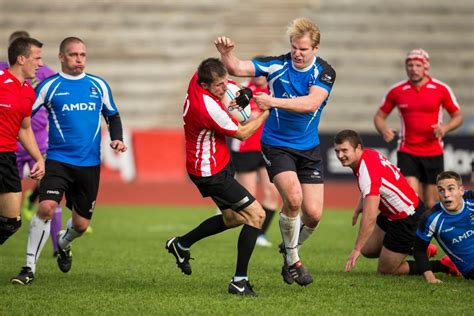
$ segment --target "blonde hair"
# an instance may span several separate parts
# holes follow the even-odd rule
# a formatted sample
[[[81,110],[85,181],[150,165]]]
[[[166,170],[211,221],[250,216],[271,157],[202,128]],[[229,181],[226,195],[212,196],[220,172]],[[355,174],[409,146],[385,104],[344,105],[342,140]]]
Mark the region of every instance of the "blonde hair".
[[[287,34],[290,38],[290,42],[293,38],[300,38],[307,34],[309,35],[311,42],[313,48],[317,47],[320,43],[320,29],[315,23],[310,20],[306,18],[297,18],[292,21],[287,30]]]

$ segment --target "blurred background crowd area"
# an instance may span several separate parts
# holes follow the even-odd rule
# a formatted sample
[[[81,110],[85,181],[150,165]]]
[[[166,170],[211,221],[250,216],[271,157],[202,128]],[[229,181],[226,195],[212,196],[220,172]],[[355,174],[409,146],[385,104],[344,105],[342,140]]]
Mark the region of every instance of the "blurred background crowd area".
[[[241,58],[251,58],[256,55],[279,55],[289,51],[289,41],[285,33],[288,23],[296,17],[305,16],[316,22],[321,28],[321,45],[319,54],[336,69],[337,79],[328,106],[324,109],[320,131],[331,132],[350,127],[361,132],[375,133],[372,119],[385,94],[393,84],[405,79],[404,60],[407,51],[416,47],[424,48],[431,55],[431,75],[448,84],[456,95],[467,121],[456,133],[463,134],[474,134],[474,0],[409,0],[389,1],[367,0],[294,0],[290,1],[258,0],[118,0],[45,1],[29,0],[0,0],[0,48],[0,57],[6,61],[7,41],[11,32],[22,29],[45,44],[43,49],[45,63],[53,69],[59,71],[57,55],[60,41],[67,36],[76,36],[85,40],[88,51],[88,66],[86,71],[105,78],[109,83],[125,124],[128,128],[176,128],[181,126],[182,105],[190,77],[202,59],[218,55],[212,42],[219,35],[230,36],[236,43],[235,54]],[[399,124],[397,115],[391,115],[389,120],[398,128]]]

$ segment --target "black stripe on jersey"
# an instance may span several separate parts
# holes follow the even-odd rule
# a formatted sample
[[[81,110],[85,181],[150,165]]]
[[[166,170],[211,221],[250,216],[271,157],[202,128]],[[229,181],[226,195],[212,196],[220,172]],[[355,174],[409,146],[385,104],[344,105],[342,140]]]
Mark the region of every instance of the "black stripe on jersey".
[[[255,60],[264,63],[275,60],[279,60],[283,61],[286,59],[291,59],[290,53],[288,53],[283,55],[277,56],[258,56],[253,59]]]
[[[318,81],[327,86],[332,87],[335,81],[336,77],[336,73],[335,71],[330,64],[329,64],[323,59],[319,57],[317,57],[316,62],[317,65],[321,65],[317,68],[322,67],[322,72],[321,70]]]

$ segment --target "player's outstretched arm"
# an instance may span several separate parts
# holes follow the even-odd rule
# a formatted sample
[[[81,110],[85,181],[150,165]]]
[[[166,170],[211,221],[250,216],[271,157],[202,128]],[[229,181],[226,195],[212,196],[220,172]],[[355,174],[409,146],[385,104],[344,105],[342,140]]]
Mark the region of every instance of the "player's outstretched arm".
[[[413,254],[416,264],[422,273],[425,280],[429,283],[442,283],[442,281],[436,278],[434,274],[431,269],[430,263],[427,254],[427,249],[429,245],[430,241],[426,241],[422,239],[418,236],[416,236]]]
[[[321,105],[325,101],[329,94],[329,92],[323,88],[316,86],[312,86],[307,96],[302,96],[294,98],[279,98],[273,97],[264,93],[255,93],[254,99],[260,109],[265,110],[273,108],[283,109],[287,111],[299,113],[311,113],[316,111]]]
[[[234,42],[230,38],[223,36],[216,38],[214,43],[217,49],[221,55],[221,59],[228,71],[230,75],[241,77],[255,77],[255,69],[253,63],[249,60],[242,61],[233,54],[233,50],[235,46]]]
[[[348,272],[355,267],[357,260],[361,253],[362,248],[366,243],[370,237],[373,231],[376,222],[377,212],[380,201],[380,196],[368,196],[363,199],[363,208],[359,231],[356,240],[354,247],[350,255],[347,260],[346,264],[345,271]]]

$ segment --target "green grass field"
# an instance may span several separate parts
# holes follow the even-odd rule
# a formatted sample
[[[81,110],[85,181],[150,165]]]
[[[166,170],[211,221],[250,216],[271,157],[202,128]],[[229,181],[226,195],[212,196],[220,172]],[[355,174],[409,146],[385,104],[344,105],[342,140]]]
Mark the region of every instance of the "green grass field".
[[[163,248],[167,237],[184,233],[215,212],[213,209],[203,209],[152,207],[112,207],[98,206],[92,222],[94,232],[75,241],[73,248],[74,260],[72,270],[66,274],[60,272],[53,257],[50,240],[45,247],[37,269],[36,280],[27,287],[9,285],[9,279],[18,273],[24,263],[28,223],[0,249],[0,315],[91,314],[158,314],[273,315],[308,315],[315,314],[388,315],[392,314],[423,315],[429,314],[474,315],[474,282],[444,275],[439,276],[445,283],[434,285],[426,284],[422,277],[389,277],[375,274],[376,261],[360,257],[357,267],[349,273],[343,272],[346,259],[351,251],[357,229],[350,226],[351,212],[326,211],[321,226],[299,253],[315,279],[314,283],[306,288],[284,284],[280,276],[281,258],[276,248],[279,237],[278,224],[275,220],[268,237],[276,244],[271,248],[256,248],[250,264],[250,279],[259,298],[242,298],[227,294],[227,285],[234,272],[236,257],[236,244],[239,228],[203,240],[192,248],[193,275],[187,277],[177,269],[173,257]],[[65,211],[63,217],[70,217],[69,211]]]

